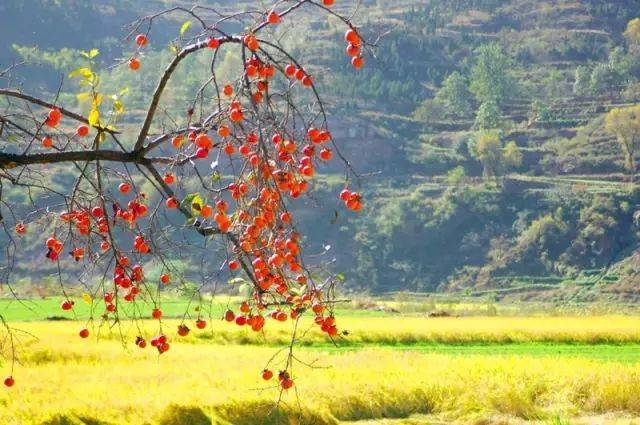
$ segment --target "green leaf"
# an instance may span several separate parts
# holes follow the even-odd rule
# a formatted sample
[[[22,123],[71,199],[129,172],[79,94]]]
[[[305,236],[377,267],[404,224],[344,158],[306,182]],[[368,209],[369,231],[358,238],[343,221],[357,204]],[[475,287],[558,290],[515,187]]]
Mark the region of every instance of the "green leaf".
[[[124,109],[123,105],[118,99],[114,100],[114,104],[113,107],[116,114],[120,114],[124,113]]]
[[[195,224],[196,220],[196,219],[192,217],[193,218],[188,218],[185,222],[185,226],[193,226]]]
[[[335,278],[340,281],[344,281],[345,279],[345,277],[343,273],[339,273],[335,275]]]
[[[179,52],[178,48],[175,44],[171,43],[168,47],[170,51],[177,55]]]
[[[214,183],[219,181],[221,178],[221,176],[219,172],[217,171],[215,171],[212,175],[211,179]]]
[[[191,25],[191,21],[189,20],[187,21],[185,21],[180,28],[180,36],[182,37],[189,28]]]
[[[186,195],[187,196],[183,199],[182,204],[184,206],[190,205],[192,200],[195,198],[193,197],[200,195],[197,193],[193,193]]]

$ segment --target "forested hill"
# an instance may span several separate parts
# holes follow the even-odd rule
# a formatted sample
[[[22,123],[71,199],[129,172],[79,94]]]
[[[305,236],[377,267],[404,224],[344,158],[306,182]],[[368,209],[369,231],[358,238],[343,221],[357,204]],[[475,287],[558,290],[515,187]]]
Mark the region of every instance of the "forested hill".
[[[640,102],[640,19],[640,1],[424,0],[364,0],[356,20],[370,38],[381,37],[375,58],[367,56],[367,66],[359,74],[344,62],[342,32],[333,20],[319,21],[310,13],[282,37],[317,72],[322,92],[327,93],[335,132],[361,177],[367,208],[357,217],[342,210],[334,199],[342,184],[340,167],[324,169],[318,195],[300,211],[313,253],[330,243],[334,269],[345,275],[347,285],[375,292],[400,291],[456,291],[483,296],[588,300],[593,299],[635,300],[638,265],[635,252],[640,238],[633,214],[640,208],[640,195],[634,182],[636,143],[640,143],[640,109],[631,109]],[[162,1],[118,0],[91,2],[68,0],[4,0],[0,5],[0,69],[22,59],[29,63],[16,71],[25,90],[54,91],[63,76],[79,64],[78,48],[99,47],[104,66],[127,55],[121,26],[135,17],[166,7]],[[135,127],[155,80],[112,68],[104,74],[104,82],[114,93],[126,86],[127,124]],[[184,108],[186,94],[197,90],[208,70],[205,58],[180,73],[180,87],[173,87],[169,107]],[[167,32],[155,34],[158,48],[144,58],[147,69],[161,69],[172,53],[162,45],[176,35],[182,21],[166,22]],[[32,280],[43,279],[50,271],[34,245],[30,269],[42,270]],[[208,0],[204,3],[227,9],[256,3]],[[229,56],[220,67],[222,75],[238,61]],[[74,100],[72,83],[66,83],[62,96]],[[351,1],[337,0],[337,8],[350,8]]]

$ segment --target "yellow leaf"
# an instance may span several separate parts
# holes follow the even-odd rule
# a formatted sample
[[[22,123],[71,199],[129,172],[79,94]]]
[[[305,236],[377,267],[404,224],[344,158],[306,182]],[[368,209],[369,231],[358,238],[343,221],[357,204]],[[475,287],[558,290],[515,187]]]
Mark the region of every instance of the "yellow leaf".
[[[191,21],[190,20],[186,20],[182,25],[180,29],[180,36],[182,37],[187,30],[188,30],[191,25]]]
[[[90,79],[94,76],[92,72],[89,68],[85,67],[79,67],[74,70],[69,74],[69,78],[74,78],[80,76],[81,76],[86,79]]]
[[[83,293],[82,298],[86,304],[92,304],[92,297],[87,293]]]
[[[177,55],[179,51],[178,50],[177,46],[175,44],[171,43],[168,47],[169,47],[170,51]]]
[[[99,93],[97,93],[94,95],[93,108],[96,109],[97,109],[97,107],[101,105],[103,97],[103,95]]]
[[[99,50],[95,48],[93,49],[91,49],[88,55],[88,56],[90,59],[94,58],[99,55]]]
[[[192,198],[191,205],[192,215],[199,215],[201,210],[204,203],[201,197],[197,194]]]
[[[104,142],[106,139],[106,133],[102,132],[100,132],[98,136],[99,143],[100,142]]]
[[[89,98],[93,95],[89,92],[84,92],[76,95],[78,101],[83,102],[89,100]]]
[[[99,125],[100,114],[98,108],[93,108],[88,118],[89,125],[94,127]]]

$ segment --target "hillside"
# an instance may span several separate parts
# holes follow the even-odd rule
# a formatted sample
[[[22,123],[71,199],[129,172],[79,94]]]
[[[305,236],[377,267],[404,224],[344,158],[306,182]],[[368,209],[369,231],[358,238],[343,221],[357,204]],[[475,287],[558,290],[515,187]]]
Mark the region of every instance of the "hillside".
[[[361,217],[342,211],[333,196],[343,186],[340,165],[325,168],[316,189],[320,193],[297,212],[309,237],[309,253],[322,252],[328,243],[333,270],[344,273],[346,286],[376,293],[395,291],[453,291],[485,297],[518,299],[635,301],[640,294],[637,288],[639,231],[634,214],[640,205],[640,195],[616,135],[604,128],[607,112],[640,103],[640,39],[627,29],[630,21],[640,15],[640,1],[561,0],[364,0],[356,20],[372,38],[380,37],[375,57],[367,57],[367,68],[357,75],[346,63],[338,41],[342,36],[331,20],[319,22],[309,13],[296,29],[283,31],[282,40],[305,60],[320,78],[321,89],[327,93],[335,135],[361,177],[357,182],[366,194],[366,209]],[[76,49],[100,48],[106,87],[114,93],[128,87],[125,131],[136,126],[155,78],[141,79],[111,65],[128,54],[122,47],[122,26],[136,17],[163,7],[163,1],[109,0],[96,5],[74,0],[9,0],[0,4],[0,38],[8,41],[0,51],[0,70],[17,61],[27,61],[13,72],[26,91],[55,92],[61,79],[81,61]],[[195,92],[207,70],[206,58],[196,59],[180,75],[181,87],[171,87],[169,108],[185,108],[184,93]],[[52,273],[33,243],[16,278],[37,283]],[[145,56],[145,67],[160,69],[171,53],[160,47]],[[181,21],[164,22],[174,33],[158,33],[158,46],[163,46],[177,34]],[[61,96],[73,101],[74,83],[66,80]],[[24,33],[16,29],[33,16],[39,25]],[[237,65],[233,58],[226,58],[220,72]],[[15,187],[8,197],[18,204],[21,195]],[[208,1],[226,9],[238,2]],[[59,179],[51,184],[68,185],[62,169]],[[321,41],[307,44],[307,36]],[[344,0],[337,7],[348,8]]]

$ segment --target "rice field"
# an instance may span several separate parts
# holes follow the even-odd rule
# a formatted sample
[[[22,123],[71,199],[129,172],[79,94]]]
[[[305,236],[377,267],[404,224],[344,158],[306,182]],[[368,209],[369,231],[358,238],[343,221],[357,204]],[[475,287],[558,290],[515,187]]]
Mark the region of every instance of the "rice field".
[[[349,331],[333,345],[322,334],[310,331],[297,351],[293,370],[296,387],[282,394],[281,403],[276,407],[279,392],[273,383],[262,380],[260,374],[266,363],[287,343],[291,323],[269,323],[263,335],[217,320],[181,339],[174,334],[179,321],[174,318],[163,322],[163,329],[171,339],[171,350],[160,356],[151,347],[141,350],[131,342],[137,333],[152,337],[158,330],[158,323],[150,320],[136,326],[126,322],[113,327],[90,325],[92,336],[84,341],[76,335],[84,321],[32,321],[12,324],[25,333],[19,339],[19,363],[14,371],[15,387],[0,389],[0,424],[279,424],[387,424],[392,425],[461,423],[484,424],[517,424],[521,423],[560,424],[604,423],[619,424],[640,423],[640,316],[513,317],[432,317],[397,314],[362,314],[345,312],[339,319],[340,328]],[[0,366],[1,375],[9,374],[9,364]]]

